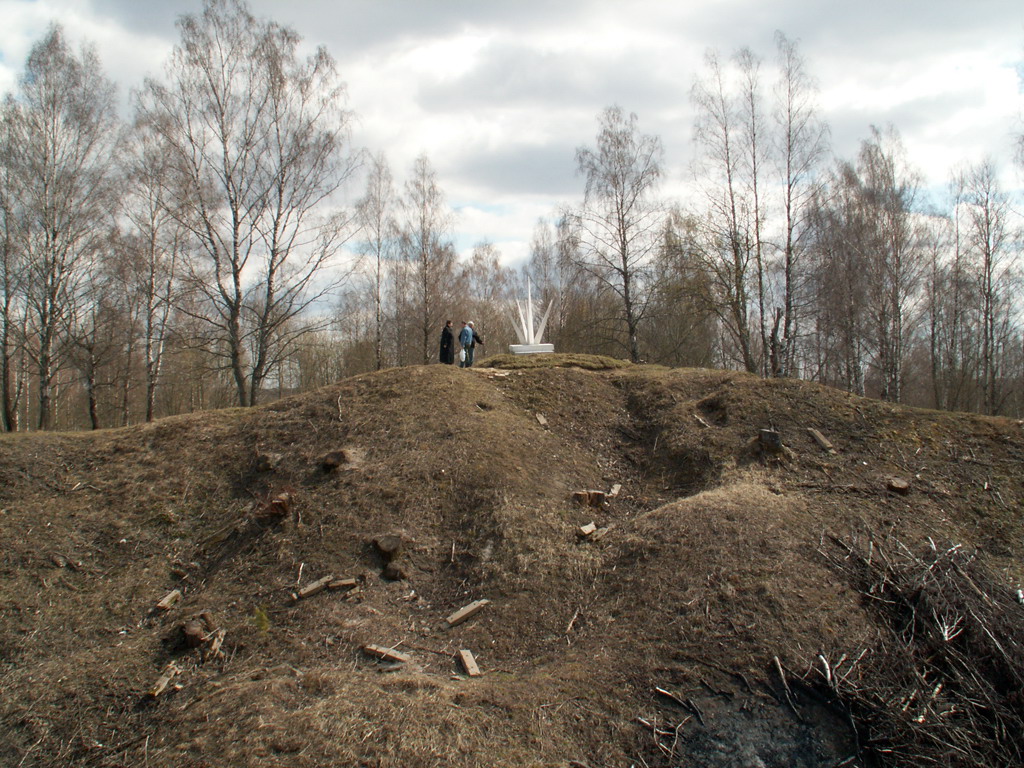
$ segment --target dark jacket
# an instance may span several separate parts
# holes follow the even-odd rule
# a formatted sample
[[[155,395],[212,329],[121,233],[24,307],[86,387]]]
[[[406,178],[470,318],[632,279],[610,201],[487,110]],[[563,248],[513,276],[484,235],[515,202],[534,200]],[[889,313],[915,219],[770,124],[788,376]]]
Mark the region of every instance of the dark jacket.
[[[441,334],[439,359],[441,363],[448,364],[454,364],[454,336],[451,328],[446,325],[443,329]]]
[[[484,347],[484,342],[481,336],[477,333],[475,329],[472,330],[473,335],[472,346],[474,347],[478,344]]]

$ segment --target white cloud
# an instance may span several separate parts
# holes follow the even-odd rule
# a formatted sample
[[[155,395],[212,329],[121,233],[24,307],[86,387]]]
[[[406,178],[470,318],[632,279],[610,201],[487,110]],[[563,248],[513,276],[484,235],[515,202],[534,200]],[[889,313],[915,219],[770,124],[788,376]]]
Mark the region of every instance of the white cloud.
[[[574,148],[593,143],[600,111],[613,103],[638,114],[640,130],[663,137],[670,177],[665,191],[679,190],[692,153],[690,89],[706,48],[717,48],[725,58],[744,45],[764,57],[767,75],[774,52],[772,36],[778,28],[799,43],[809,71],[820,82],[822,116],[831,124],[836,152],[850,158],[872,125],[895,124],[912,159],[932,185],[942,183],[952,165],[990,155],[1007,165],[1012,131],[1021,129],[1022,98],[1016,69],[1024,58],[1024,12],[1018,0],[865,0],[847,5],[808,0],[723,0],[714,3],[602,0],[425,3],[412,0],[251,0],[256,13],[295,27],[310,45],[326,44],[349,87],[349,107],[356,113],[355,142],[388,156],[399,188],[415,157],[426,152],[450,201],[459,209],[459,248],[487,239],[499,246],[507,262],[524,258],[536,219],[582,191],[574,168]],[[62,23],[73,41],[94,41],[109,74],[121,83],[123,92],[159,71],[176,38],[175,16],[200,11],[200,0],[146,3],[135,0],[0,0],[0,88],[11,90],[28,50],[53,20]]]

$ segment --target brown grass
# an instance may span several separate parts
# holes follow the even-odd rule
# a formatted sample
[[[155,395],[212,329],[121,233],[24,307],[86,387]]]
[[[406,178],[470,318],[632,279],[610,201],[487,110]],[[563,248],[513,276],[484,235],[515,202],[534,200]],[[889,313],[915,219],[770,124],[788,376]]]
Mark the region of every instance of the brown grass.
[[[174,418],[149,425],[90,434],[0,436],[0,764],[32,766],[207,765],[295,766],[668,765],[818,765],[886,763],[886,732],[913,750],[913,728],[868,731],[873,715],[819,685],[820,660],[884,652],[891,624],[864,598],[864,578],[826,555],[830,539],[896,536],[913,549],[937,541],[961,543],[985,588],[1011,595],[1021,582],[1022,428],[1013,421],[902,409],[801,382],[763,380],[731,372],[634,366],[610,359],[555,355],[516,359],[494,356],[472,371],[442,366],[391,369],[258,408]],[[181,622],[204,609],[227,631],[224,658],[205,661],[182,643]],[[388,581],[373,540],[386,533],[403,536],[406,580]],[[325,575],[359,578],[357,592],[329,591],[295,603],[291,592]],[[150,701],[143,695],[171,660],[181,666],[180,689]],[[360,651],[368,643],[397,647],[413,660],[394,670]],[[789,453],[765,456],[751,441],[763,427],[778,430]],[[599,509],[573,503],[573,490],[612,488],[623,490]],[[466,624],[449,629],[444,617],[480,597],[492,603]],[[486,674],[474,680],[461,676],[454,654],[471,648]],[[886,686],[887,667],[876,663],[856,682],[861,689]],[[153,613],[155,602],[176,587],[185,597],[167,613]],[[828,456],[813,443],[805,428],[821,429],[839,450]],[[268,501],[285,490],[293,499],[289,515],[273,516]],[[596,542],[579,537],[578,527],[591,521],[605,530]],[[886,490],[893,474],[912,481],[907,496]],[[343,451],[343,464],[326,473],[320,460],[331,451]],[[981,750],[989,734],[967,728],[965,739]]]

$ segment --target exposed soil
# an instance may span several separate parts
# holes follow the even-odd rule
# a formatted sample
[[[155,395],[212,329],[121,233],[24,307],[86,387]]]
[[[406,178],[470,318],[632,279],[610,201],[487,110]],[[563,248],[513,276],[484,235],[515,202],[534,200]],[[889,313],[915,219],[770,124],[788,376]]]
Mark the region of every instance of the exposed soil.
[[[554,355],[534,358],[492,357],[470,371],[440,365],[391,369],[254,409],[204,413],[98,433],[0,436],[0,764],[15,766],[603,766],[826,766],[946,764],[976,765],[1021,754],[1021,731],[1006,726],[1022,709],[1016,678],[1024,611],[1015,594],[1024,581],[1024,431],[1017,421],[901,408],[799,381],[767,381],[734,372],[633,366],[604,358]],[[977,600],[936,620],[949,639],[926,643],[924,599],[940,571]],[[183,625],[205,611],[223,635],[222,654],[187,643]],[[450,628],[445,617],[479,598],[491,601],[469,620]],[[358,581],[297,599],[292,596],[325,576]],[[961,681],[978,679],[993,698],[977,708]],[[362,650],[370,644],[404,653],[408,662],[380,661]],[[979,667],[937,666],[944,644]],[[467,677],[456,656],[471,649],[483,675]],[[180,671],[157,697],[148,694],[172,661]],[[897,577],[931,560],[905,593]],[[976,651],[988,634],[999,649],[990,659]],[[619,492],[581,504],[575,491]],[[167,611],[155,607],[173,589],[183,594]],[[814,427],[834,445],[829,454],[807,430]],[[397,553],[378,540],[400,536]]]

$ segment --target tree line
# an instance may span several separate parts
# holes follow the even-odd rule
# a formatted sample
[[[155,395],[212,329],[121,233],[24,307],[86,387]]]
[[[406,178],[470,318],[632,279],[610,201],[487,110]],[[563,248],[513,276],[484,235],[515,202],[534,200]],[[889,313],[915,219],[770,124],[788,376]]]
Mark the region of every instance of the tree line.
[[[417,157],[403,184],[397,183],[384,153],[370,155],[352,146],[345,90],[332,57],[322,48],[303,58],[295,31],[252,15],[242,0],[206,0],[201,13],[179,18],[179,39],[162,72],[133,93],[131,121],[119,117],[115,90],[90,46],[74,52],[56,25],[31,50],[17,87],[0,110],[0,216],[0,414],[5,431],[116,426],[199,409],[252,404],[370,370],[435,361],[443,321],[475,319],[495,353],[515,338],[507,306],[529,279],[544,305],[554,302],[546,336],[558,350],[613,355],[638,362],[735,368],[767,377],[801,377],[887,400],[928,407],[1018,415],[1024,410],[1024,337],[1020,303],[1021,217],[992,160],[957,168],[941,201],[932,200],[893,127],[872,128],[854,159],[835,158],[816,101],[816,87],[795,44],[779,33],[770,62],[744,48],[727,58],[709,52],[691,91],[696,152],[684,201],[661,196],[666,168],[661,138],[640,132],[638,116],[610,106],[599,115],[596,140],[575,153],[583,194],[536,224],[528,261],[518,269],[506,266],[494,244],[481,242],[462,260],[455,247],[456,220],[427,156]],[[358,203],[343,205],[341,191],[362,183]]]

